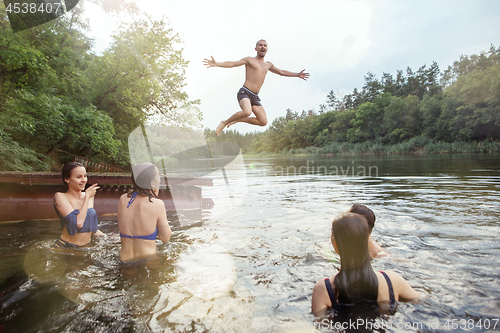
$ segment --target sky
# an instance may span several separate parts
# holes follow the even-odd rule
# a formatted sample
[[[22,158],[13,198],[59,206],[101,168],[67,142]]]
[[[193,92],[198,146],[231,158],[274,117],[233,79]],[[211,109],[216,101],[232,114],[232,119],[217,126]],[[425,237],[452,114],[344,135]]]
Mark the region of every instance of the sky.
[[[183,56],[189,63],[186,73],[186,90],[191,100],[200,99],[204,126],[212,129],[239,109],[236,95],[244,81],[244,67],[207,69],[202,60],[213,56],[216,61],[238,60],[247,56],[255,56],[255,42],[264,38],[268,44],[266,59],[279,68],[294,72],[305,69],[310,75],[309,80],[284,77],[269,73],[259,94],[268,117],[268,126],[260,127],[241,123],[231,127],[242,133],[265,130],[275,118],[285,115],[288,108],[299,113],[313,109],[318,112],[320,104],[325,104],[328,93],[333,90],[338,97],[350,93],[356,88],[361,89],[364,83],[364,76],[371,71],[379,80],[384,72],[396,75],[397,71],[409,67],[415,71],[424,65],[430,66],[435,60],[442,71],[463,55],[478,54],[482,51],[488,51],[491,45],[500,47],[500,0],[321,0],[266,0],[262,1],[202,0],[139,0],[137,5],[154,19],[167,18],[171,27],[182,39]],[[117,31],[117,21],[103,13],[97,6],[85,3],[92,28],[90,35],[94,37],[96,50],[103,50],[109,45],[112,33]]]

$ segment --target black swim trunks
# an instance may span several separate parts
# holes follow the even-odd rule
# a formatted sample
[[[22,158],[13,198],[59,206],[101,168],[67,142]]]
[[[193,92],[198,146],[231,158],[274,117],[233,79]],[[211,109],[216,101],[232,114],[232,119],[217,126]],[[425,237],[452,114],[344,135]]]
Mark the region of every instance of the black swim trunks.
[[[262,106],[261,102],[260,104],[260,99],[258,95],[247,88],[243,86],[238,92],[237,96],[238,102],[242,99],[244,98],[248,98],[250,101],[252,106]]]

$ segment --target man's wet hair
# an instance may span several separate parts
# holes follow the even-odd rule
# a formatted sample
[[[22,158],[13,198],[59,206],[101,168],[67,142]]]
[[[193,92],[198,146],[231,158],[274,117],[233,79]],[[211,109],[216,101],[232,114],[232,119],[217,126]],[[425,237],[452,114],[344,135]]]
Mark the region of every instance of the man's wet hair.
[[[372,229],[373,229],[375,221],[375,215],[373,211],[364,205],[355,203],[351,207],[349,211],[350,212],[358,214],[364,216],[367,221],[370,228],[370,233]]]

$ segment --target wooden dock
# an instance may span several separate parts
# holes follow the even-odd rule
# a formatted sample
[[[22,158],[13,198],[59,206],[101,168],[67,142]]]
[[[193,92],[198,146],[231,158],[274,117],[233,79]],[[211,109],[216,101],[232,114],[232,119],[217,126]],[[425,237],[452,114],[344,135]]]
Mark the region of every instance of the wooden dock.
[[[64,190],[63,182],[60,173],[36,172],[0,172],[0,222],[8,222],[30,220],[57,219],[53,204],[53,197],[56,192]],[[202,197],[202,186],[213,186],[212,178],[194,178],[185,177],[164,177],[166,183],[160,187],[159,198],[163,200],[168,212],[173,212],[191,210],[200,210],[205,207],[209,207],[213,205],[212,199]],[[95,201],[95,208],[99,216],[109,216],[116,215],[119,197],[132,187],[131,175],[123,173],[116,174],[106,173],[88,173],[88,185],[98,183],[100,187],[96,194]]]

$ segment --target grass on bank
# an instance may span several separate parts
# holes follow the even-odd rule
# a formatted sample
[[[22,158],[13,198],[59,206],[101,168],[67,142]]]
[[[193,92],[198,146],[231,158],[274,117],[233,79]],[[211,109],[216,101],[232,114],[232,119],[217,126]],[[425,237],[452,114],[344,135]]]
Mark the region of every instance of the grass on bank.
[[[355,143],[335,142],[322,147],[316,147],[296,148],[282,151],[278,154],[274,153],[267,153],[267,152],[255,154],[251,152],[244,155],[271,156],[323,155],[327,156],[334,155],[377,155],[400,154],[424,154],[447,153],[489,153],[500,152],[500,142],[496,141],[464,142],[466,141],[448,142],[443,142],[434,140],[421,136],[397,144],[385,145],[381,143],[371,142]]]

